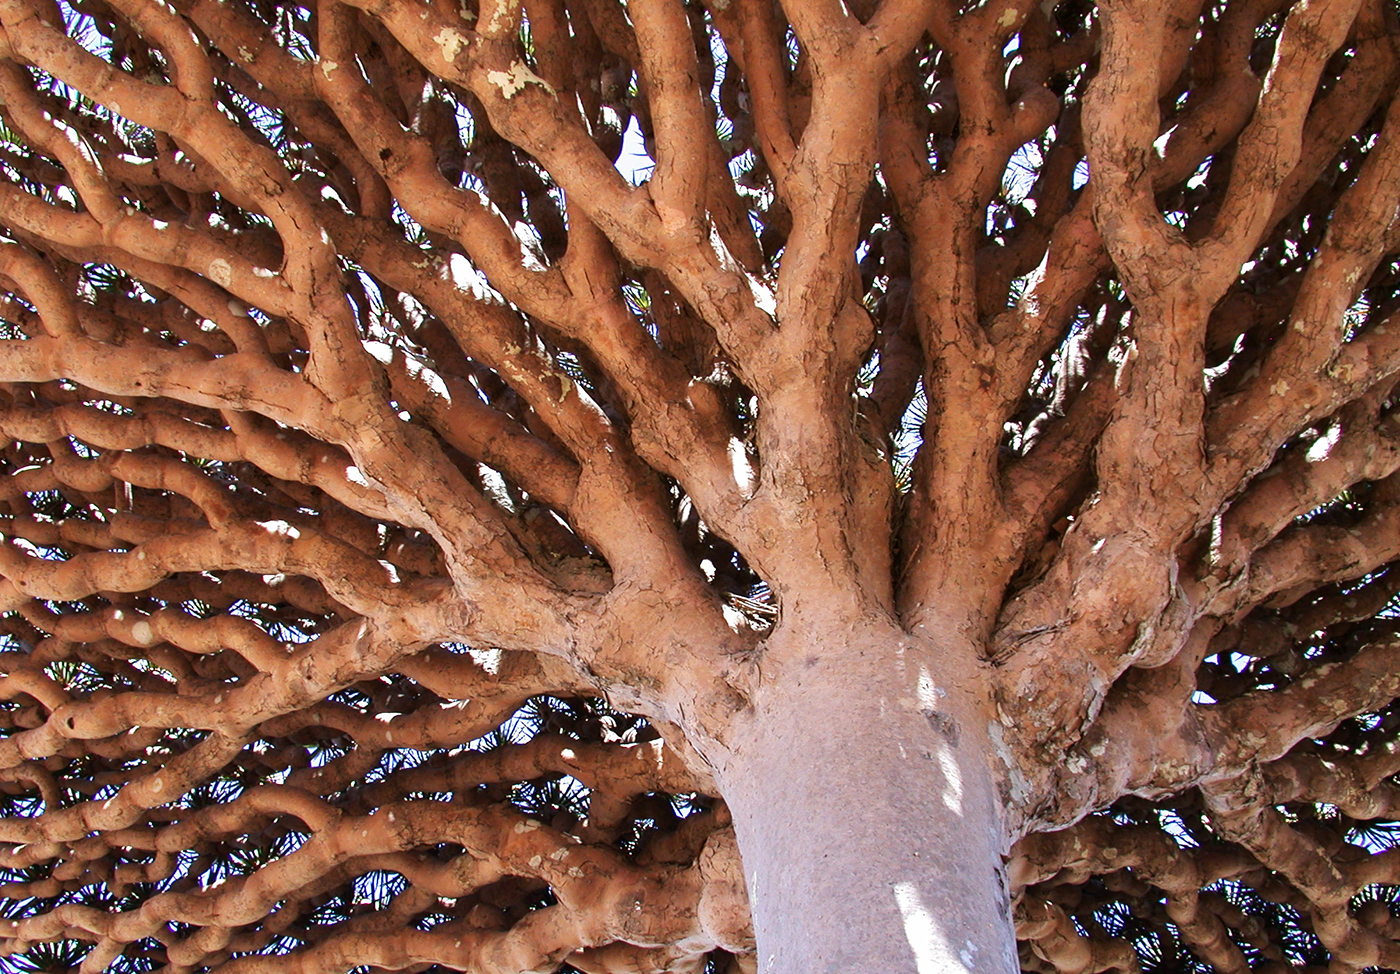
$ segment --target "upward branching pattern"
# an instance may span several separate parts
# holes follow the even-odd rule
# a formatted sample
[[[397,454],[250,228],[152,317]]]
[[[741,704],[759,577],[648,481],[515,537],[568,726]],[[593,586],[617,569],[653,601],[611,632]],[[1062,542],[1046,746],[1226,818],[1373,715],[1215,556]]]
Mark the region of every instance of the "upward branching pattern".
[[[322,973],[352,970],[754,973],[759,967],[724,779],[729,723],[781,677],[778,634],[817,619],[886,618],[974,645],[993,724],[1015,925],[1026,972],[1354,971],[1400,968],[1400,319],[1400,24],[1391,0],[880,0],[0,0],[0,631],[0,970]],[[856,744],[881,728],[831,713],[828,733]],[[957,745],[957,724],[924,712]]]

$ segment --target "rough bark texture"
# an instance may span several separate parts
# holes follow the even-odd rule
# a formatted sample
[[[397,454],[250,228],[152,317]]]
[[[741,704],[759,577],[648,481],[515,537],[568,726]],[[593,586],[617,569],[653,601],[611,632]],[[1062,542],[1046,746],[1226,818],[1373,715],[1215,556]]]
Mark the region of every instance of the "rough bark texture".
[[[1400,968],[1400,435],[1394,395],[1400,376],[1400,26],[1392,0],[986,0],[306,0],[0,0],[0,897],[0,969],[306,974],[371,970],[713,974],[1391,970]]]

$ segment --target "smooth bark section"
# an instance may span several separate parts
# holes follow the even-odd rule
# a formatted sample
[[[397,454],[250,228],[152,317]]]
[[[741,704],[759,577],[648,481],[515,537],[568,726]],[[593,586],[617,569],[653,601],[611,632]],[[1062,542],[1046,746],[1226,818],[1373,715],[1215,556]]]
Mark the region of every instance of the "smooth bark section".
[[[882,644],[832,631],[810,634],[811,654],[786,664],[758,703],[719,777],[734,818],[750,898],[760,974],[875,974],[1010,973],[1018,970],[1002,854],[1004,841],[982,704],[909,638],[892,636]]]

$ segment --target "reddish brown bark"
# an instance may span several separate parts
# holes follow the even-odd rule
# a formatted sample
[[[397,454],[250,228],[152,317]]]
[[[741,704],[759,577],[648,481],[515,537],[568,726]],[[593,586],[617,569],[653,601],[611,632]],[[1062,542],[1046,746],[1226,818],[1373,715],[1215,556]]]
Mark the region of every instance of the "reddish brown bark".
[[[25,968],[142,971],[845,972],[1397,969],[1400,965],[1396,593],[1400,591],[1400,444],[1393,400],[1400,374],[1400,27],[1393,4],[1369,0],[947,2],[796,0],[227,0],[0,0],[0,462],[0,951]]]

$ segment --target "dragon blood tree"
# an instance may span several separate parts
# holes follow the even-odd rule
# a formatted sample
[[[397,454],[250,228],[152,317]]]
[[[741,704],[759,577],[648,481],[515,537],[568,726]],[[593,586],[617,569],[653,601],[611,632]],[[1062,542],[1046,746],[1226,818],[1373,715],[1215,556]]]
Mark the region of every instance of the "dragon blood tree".
[[[355,971],[815,974],[1363,971],[1400,969],[1400,397],[1400,24],[1391,0],[370,0],[0,0],[0,643],[0,969],[332,974]]]

